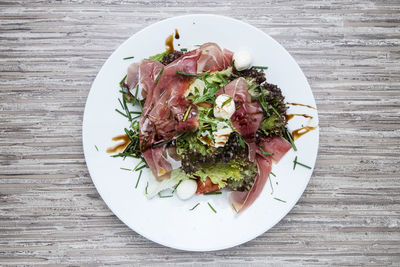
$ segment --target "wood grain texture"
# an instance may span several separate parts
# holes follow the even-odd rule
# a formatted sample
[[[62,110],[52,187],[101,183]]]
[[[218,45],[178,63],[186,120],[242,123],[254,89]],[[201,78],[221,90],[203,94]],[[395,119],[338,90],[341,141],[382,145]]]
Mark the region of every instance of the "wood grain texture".
[[[395,1],[202,1],[49,1],[26,1],[0,0],[0,264],[43,264],[88,265],[109,264],[184,265],[209,264],[222,266],[237,265],[302,265],[306,266],[339,265],[400,265],[400,63],[400,1]],[[292,54],[307,76],[317,101],[320,119],[320,147],[315,172],[301,200],[281,222],[265,234],[243,245],[227,250],[204,253],[189,253],[166,248],[147,240],[129,229],[113,215],[99,196],[89,176],[82,151],[81,128],[84,106],[92,81],[107,57],[127,38],[142,28],[162,19],[188,13],[210,13],[227,15],[247,22],[270,34]]]

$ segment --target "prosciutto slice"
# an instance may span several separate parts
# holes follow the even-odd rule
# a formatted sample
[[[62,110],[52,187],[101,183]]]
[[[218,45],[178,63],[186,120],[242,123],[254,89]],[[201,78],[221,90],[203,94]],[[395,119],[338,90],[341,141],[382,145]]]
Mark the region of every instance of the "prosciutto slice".
[[[139,81],[139,72],[140,64],[138,63],[133,63],[128,67],[127,74],[126,82],[128,86],[128,87],[132,94],[133,89],[137,86],[137,85]]]
[[[172,167],[170,163],[169,163],[167,159],[167,155],[162,146],[159,147],[145,150],[142,154],[150,168],[153,172],[157,173],[159,177],[164,177],[167,173],[167,171],[172,169]]]
[[[248,207],[255,201],[262,191],[271,171],[272,165],[272,161],[277,162],[290,150],[291,146],[289,142],[284,139],[280,137],[269,137],[260,141],[259,147],[262,147],[264,151],[267,151],[275,154],[272,156],[266,156],[262,154],[259,148],[256,151],[255,157],[258,168],[258,174],[254,184],[250,191],[246,192],[232,192],[230,196],[230,201],[237,211],[240,212],[244,210]]]
[[[277,162],[290,150],[291,146],[286,140],[280,137],[270,137],[260,140],[256,140],[256,133],[263,118],[263,111],[261,106],[257,100],[253,100],[249,94],[246,80],[241,77],[231,82],[225,86],[224,90],[219,91],[218,94],[225,93],[234,99],[236,106],[240,106],[231,117],[232,126],[244,137],[249,149],[249,160],[257,162],[258,173],[253,186],[249,192],[232,192],[230,196],[230,200],[232,204],[239,213],[251,205],[260,194],[267,180],[272,167],[272,162]],[[266,156],[261,153],[260,148],[267,152],[273,153],[273,156]]]
[[[142,90],[141,93],[143,98],[147,98],[148,92],[152,91],[153,87],[158,76],[161,70],[164,66],[163,64],[157,61],[155,61],[144,59],[140,65],[139,72],[140,70],[140,82],[142,86]]]
[[[201,55],[197,63],[197,73],[218,71],[223,70],[229,67],[232,60],[233,54],[232,52],[226,49],[222,50],[216,43],[209,42],[200,46],[199,50],[201,51]]]
[[[143,114],[140,120],[140,142],[144,157],[155,177],[159,180],[167,178],[172,170],[171,164],[168,163],[165,148],[161,147],[154,148],[152,145],[176,138],[181,132],[192,131],[199,125],[197,119],[198,113],[197,107],[193,105],[184,97],[184,93],[188,87],[192,78],[175,74],[179,71],[191,73],[196,73],[197,67],[197,62],[201,54],[201,50],[195,50],[186,54],[180,58],[166,66],[158,62],[149,60],[143,60],[140,65],[140,80],[145,91],[146,100],[143,109]],[[190,111],[186,119],[183,120],[185,114],[190,106]]]
[[[224,90],[220,90],[217,94],[226,94],[233,98],[236,106],[240,106],[231,117],[232,124],[237,131],[244,137],[247,142],[254,141],[256,132],[259,127],[263,117],[263,113],[262,108],[258,101],[252,99],[250,93],[248,92],[248,88],[246,80],[241,77],[234,80],[225,86]]]
[[[140,63],[133,63],[128,67],[127,74],[126,82],[130,91],[134,96],[135,92],[135,89],[139,82],[139,77],[142,85],[142,89],[141,93],[143,98],[147,98],[147,92],[151,89],[154,84],[157,77],[164,65],[157,61],[154,61],[145,59]]]
[[[269,152],[274,154],[270,157],[274,163],[278,163],[283,156],[291,149],[291,145],[287,140],[283,138],[273,137],[268,137],[262,139],[259,144],[259,147],[262,147],[265,152]]]

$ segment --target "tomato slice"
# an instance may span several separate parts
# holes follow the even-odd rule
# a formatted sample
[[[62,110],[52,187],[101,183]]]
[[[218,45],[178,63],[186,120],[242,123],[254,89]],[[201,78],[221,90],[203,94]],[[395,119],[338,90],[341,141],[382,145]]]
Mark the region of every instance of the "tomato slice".
[[[197,179],[197,189],[196,194],[202,194],[207,193],[214,192],[219,190],[219,188],[218,184],[213,184],[209,177],[207,178],[205,182],[204,182],[199,179]]]

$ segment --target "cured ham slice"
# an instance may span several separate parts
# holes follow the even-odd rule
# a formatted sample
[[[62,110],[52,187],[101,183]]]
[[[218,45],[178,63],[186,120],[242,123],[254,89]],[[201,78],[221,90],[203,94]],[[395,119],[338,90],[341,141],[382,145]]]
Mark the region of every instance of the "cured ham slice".
[[[140,64],[138,63],[131,63],[133,64],[129,65],[127,72],[126,82],[130,91],[132,92],[135,88],[137,85],[139,81],[139,72]]]
[[[222,50],[217,44],[210,42],[208,43],[202,44],[198,50],[201,51],[201,55],[197,63],[197,73],[200,73],[210,71],[210,72],[215,71],[219,71],[225,69],[229,67],[232,60],[233,53],[226,49]]]
[[[273,162],[279,162],[282,157],[291,149],[291,145],[287,140],[283,138],[273,137],[266,137],[268,138],[263,138],[259,144],[259,147],[262,147],[265,152],[270,152],[271,150],[273,154],[274,155],[270,156]]]
[[[130,91],[134,96],[134,91],[139,82],[139,77],[142,85],[142,91],[141,93],[143,98],[146,98],[149,90],[154,84],[157,77],[164,65],[157,61],[154,61],[145,59],[140,63],[133,63],[128,67],[127,74],[126,82]]]
[[[197,117],[198,113],[197,107],[193,105],[184,97],[184,93],[188,87],[193,78],[179,75],[177,75],[177,71],[192,73],[196,73],[197,67],[197,62],[201,54],[200,50],[195,50],[188,53],[166,66],[158,62],[149,60],[142,60],[140,67],[140,80],[146,93],[146,100],[143,109],[143,114],[140,119],[140,142],[144,157],[155,177],[159,180],[169,177],[172,167],[167,161],[164,154],[158,152],[166,150],[162,147],[153,148],[153,145],[176,138],[180,133],[195,130],[198,125]],[[184,119],[184,115],[189,108],[188,116]]]
[[[157,61],[154,61],[145,59],[141,62],[140,67],[140,82],[142,85],[142,91],[141,93],[143,98],[147,98],[148,92],[150,92],[151,91],[160,72],[164,66],[163,64]]]
[[[261,140],[259,147],[262,147],[264,151],[267,151],[275,154],[272,156],[267,156],[263,155],[259,149],[257,149],[255,158],[257,163],[258,169],[258,175],[253,186],[250,191],[246,192],[232,192],[230,196],[230,201],[237,211],[240,212],[244,210],[252,204],[258,197],[262,191],[271,171],[272,165],[272,161],[279,162],[280,159],[290,150],[291,146],[286,140],[280,137],[268,137],[268,138]]]
[[[250,206],[260,194],[268,178],[272,165],[272,161],[277,162],[290,150],[291,146],[286,140],[280,137],[269,137],[256,141],[256,133],[263,118],[263,111],[261,106],[257,100],[253,100],[249,94],[246,79],[239,77],[225,86],[224,90],[220,90],[217,94],[226,94],[233,98],[236,106],[240,106],[231,117],[232,126],[244,137],[249,149],[249,159],[256,162],[258,167],[258,175],[253,186],[249,192],[233,192],[230,196],[230,201],[238,212],[240,212]],[[261,153],[260,147],[266,152],[274,153],[272,156],[266,156]]]
[[[229,67],[231,64],[233,56],[233,52],[227,49],[223,49],[223,53],[226,67]]]
[[[142,154],[153,173],[155,172],[160,179],[164,178],[172,168],[170,163],[168,162],[166,154],[166,151],[161,146],[156,148],[148,149],[142,153]]]
[[[228,95],[233,98],[237,107],[240,106],[231,117],[231,122],[234,127],[245,139],[248,142],[254,141],[256,132],[259,127],[263,117],[263,112],[261,106],[257,100],[252,100],[251,96],[247,89],[248,89],[247,83],[244,78],[241,77],[234,80],[225,86],[224,90],[221,90],[217,93],[218,95],[223,93]]]

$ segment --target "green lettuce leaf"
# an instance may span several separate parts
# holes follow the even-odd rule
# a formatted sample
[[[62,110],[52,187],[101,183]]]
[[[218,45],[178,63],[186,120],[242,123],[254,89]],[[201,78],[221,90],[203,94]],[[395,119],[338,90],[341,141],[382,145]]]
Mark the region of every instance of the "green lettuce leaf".
[[[166,55],[170,53],[167,51],[165,51],[163,52],[149,57],[149,60],[159,61],[160,62],[163,58]]]
[[[220,162],[216,163],[211,163],[203,164],[193,175],[200,177],[201,180],[204,181],[209,177],[213,184],[218,184],[219,188],[223,188],[227,185],[228,181],[234,181],[240,183],[244,178],[249,167],[244,168],[244,166],[237,161],[230,161],[232,162],[224,163]]]

